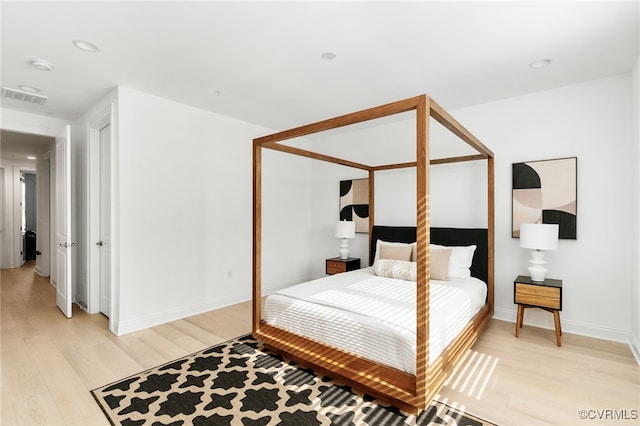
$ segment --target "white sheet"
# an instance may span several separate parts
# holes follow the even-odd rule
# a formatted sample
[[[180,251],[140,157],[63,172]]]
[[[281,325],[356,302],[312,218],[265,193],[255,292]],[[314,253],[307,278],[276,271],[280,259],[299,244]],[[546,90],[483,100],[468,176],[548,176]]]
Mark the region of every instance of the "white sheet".
[[[263,318],[265,322],[314,339],[415,375],[416,316],[415,311],[415,282],[379,277],[373,274],[373,267],[363,269],[334,275],[304,283],[275,292],[266,298],[263,311]],[[472,277],[467,279],[452,279],[448,281],[430,281],[430,364],[434,361],[486,302],[486,284]]]

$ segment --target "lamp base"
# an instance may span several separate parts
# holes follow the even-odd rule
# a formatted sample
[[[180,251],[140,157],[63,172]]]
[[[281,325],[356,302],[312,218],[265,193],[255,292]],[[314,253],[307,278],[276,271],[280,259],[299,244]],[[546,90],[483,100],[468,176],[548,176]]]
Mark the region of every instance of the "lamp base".
[[[343,260],[348,259],[349,255],[349,251],[348,249],[349,247],[347,238],[342,238],[341,241],[339,253],[341,259]]]
[[[540,250],[532,250],[532,257],[529,262],[532,265],[528,268],[532,281],[542,282],[545,280],[547,272],[546,263],[548,263],[544,260],[545,252]]]

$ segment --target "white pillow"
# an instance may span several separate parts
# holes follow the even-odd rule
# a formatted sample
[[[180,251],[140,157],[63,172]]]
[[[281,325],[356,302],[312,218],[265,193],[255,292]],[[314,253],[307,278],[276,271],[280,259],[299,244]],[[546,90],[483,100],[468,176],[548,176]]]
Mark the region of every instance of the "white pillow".
[[[375,253],[373,266],[375,267],[377,263],[380,258],[380,248],[382,245],[395,246],[411,246],[411,244],[407,243],[393,242],[389,242],[380,240],[376,240],[376,249]]]
[[[407,281],[417,281],[417,264],[414,262],[390,259],[379,259],[374,266],[374,271],[375,275],[383,277],[399,279]]]
[[[451,248],[452,250],[449,260],[448,278],[469,278],[471,275],[470,269],[472,262],[474,253],[477,246],[476,245],[464,246],[443,246],[432,244],[431,243],[430,248],[436,249]]]

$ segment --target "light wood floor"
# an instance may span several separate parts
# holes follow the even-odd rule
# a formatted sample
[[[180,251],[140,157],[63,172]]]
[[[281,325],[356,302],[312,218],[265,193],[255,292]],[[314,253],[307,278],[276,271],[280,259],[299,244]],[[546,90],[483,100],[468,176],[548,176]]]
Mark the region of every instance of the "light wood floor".
[[[108,332],[108,321],[103,315],[89,315],[75,308],[72,319],[65,319],[55,306],[55,291],[46,279],[37,276],[31,267],[2,270],[0,285],[1,293],[1,425],[109,425],[90,394],[90,390],[250,331],[251,306],[248,302],[118,337]],[[558,424],[592,425],[606,423],[603,419],[580,420],[578,410],[615,410],[629,418],[640,411],[640,370],[627,345],[566,334],[561,348],[556,347],[554,332],[525,326],[518,340],[513,336],[514,324],[493,320],[462,365],[438,398],[501,425]],[[639,424],[637,419],[610,421],[619,424]],[[592,417],[599,413],[589,412]]]

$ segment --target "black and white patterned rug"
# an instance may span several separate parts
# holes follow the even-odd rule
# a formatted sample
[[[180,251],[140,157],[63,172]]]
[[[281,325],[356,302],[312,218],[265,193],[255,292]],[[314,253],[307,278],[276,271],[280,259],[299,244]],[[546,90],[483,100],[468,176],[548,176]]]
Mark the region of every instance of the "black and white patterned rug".
[[[125,425],[230,425],[247,426],[288,425],[295,426],[318,425],[353,426],[368,425],[382,426],[409,425],[492,425],[486,421],[437,401],[415,416],[389,406],[383,405],[373,398],[295,364],[267,351],[249,335],[240,337],[97,389],[91,392],[111,423]]]

